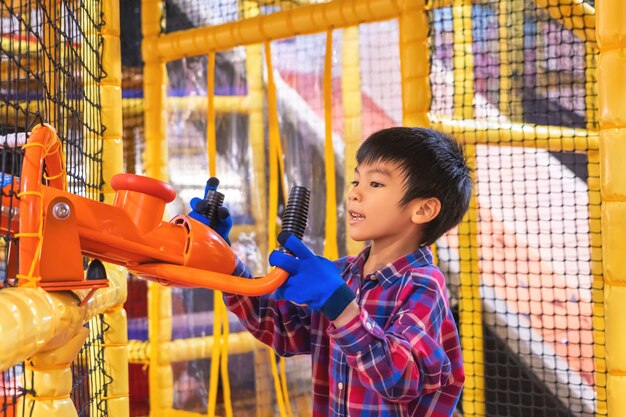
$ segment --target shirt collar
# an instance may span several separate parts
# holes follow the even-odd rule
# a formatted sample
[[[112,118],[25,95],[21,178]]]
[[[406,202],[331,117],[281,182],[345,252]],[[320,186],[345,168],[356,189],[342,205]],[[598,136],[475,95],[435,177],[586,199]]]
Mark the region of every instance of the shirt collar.
[[[404,275],[408,271],[414,268],[424,267],[433,263],[433,258],[432,253],[429,247],[419,247],[416,251],[396,259],[364,278],[366,280],[378,280],[384,287],[388,287],[396,280]],[[370,245],[352,260],[350,268],[350,274],[357,276],[362,277],[364,265],[369,256],[370,250]]]

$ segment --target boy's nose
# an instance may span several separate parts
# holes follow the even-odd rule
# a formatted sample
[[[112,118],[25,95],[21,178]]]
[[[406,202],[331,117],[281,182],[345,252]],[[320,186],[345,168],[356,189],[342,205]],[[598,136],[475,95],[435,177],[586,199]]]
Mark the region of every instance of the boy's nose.
[[[351,201],[356,201],[360,200],[361,196],[360,195],[356,190],[356,187],[353,187],[353,188],[349,190],[348,196],[348,200]]]

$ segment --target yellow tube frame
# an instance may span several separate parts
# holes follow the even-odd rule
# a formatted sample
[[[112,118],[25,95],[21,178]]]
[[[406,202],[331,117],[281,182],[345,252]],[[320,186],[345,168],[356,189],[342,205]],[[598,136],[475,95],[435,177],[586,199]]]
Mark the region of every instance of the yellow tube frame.
[[[344,195],[346,197],[352,185],[349,179],[353,177],[356,166],[356,152],[361,143],[362,131],[362,109],[359,42],[359,27],[349,27],[344,29],[343,34],[342,61],[342,97],[344,116],[344,140],[345,144],[344,159],[345,163],[344,180]],[[349,217],[346,215],[346,247],[348,255],[356,255],[362,250],[363,244],[352,240],[347,232],[348,228]]]
[[[601,210],[601,219],[604,285],[604,310],[606,367],[607,375],[607,401],[608,415],[612,417],[626,415],[626,339],[623,329],[623,319],[626,314],[626,260],[624,256],[626,227],[626,174],[623,168],[623,162],[626,157],[626,109],[623,98],[623,93],[626,83],[624,76],[626,72],[626,29],[623,23],[626,18],[626,9],[622,0],[605,0],[597,3],[596,27],[599,52],[598,79],[600,127],[600,183],[602,203]],[[595,365],[603,365],[602,357]]]
[[[565,151],[584,152],[599,149],[599,140],[597,132],[580,129],[528,124],[482,121],[471,119],[457,119],[431,115],[431,123],[432,127],[452,135],[460,142],[467,145],[473,145],[480,144],[497,146],[527,147],[554,151]],[[506,131],[506,135],[501,134]]]
[[[482,332],[482,300],[480,294],[480,278],[478,232],[478,211],[476,193],[476,188],[474,187],[468,211],[459,226],[460,270],[459,307],[459,316],[461,340],[466,378],[462,400],[465,416],[485,416],[483,330]],[[474,65],[472,47],[472,8],[470,0],[454,0],[452,9],[454,34],[453,53],[454,99],[454,117],[458,119],[472,119],[474,115],[473,101],[474,95]],[[465,151],[470,166],[475,169],[476,151],[475,146],[466,144]],[[459,140],[464,140],[463,136],[459,135]]]
[[[25,375],[25,387],[36,387],[35,394],[19,398],[18,409],[32,410],[33,416],[60,415],[71,415],[77,413],[68,397],[71,389],[71,375],[70,364],[75,358],[88,332],[83,326],[92,318],[123,303],[126,297],[126,271],[121,267],[106,265],[107,274],[110,286],[95,293],[83,307],[79,306],[76,297],[68,292],[47,292],[40,288],[6,288],[0,291],[0,306],[4,341],[0,357],[0,370],[5,370],[19,362],[28,358]],[[128,413],[125,394],[115,392],[116,398],[104,398],[112,409]],[[117,362],[110,360],[105,347],[105,359],[108,367]],[[117,389],[114,385],[124,382],[119,380],[108,386],[113,390]],[[5,333],[12,329],[14,334]]]
[[[250,45],[297,35],[304,35],[323,32],[331,28],[342,28],[359,24],[396,18],[402,10],[403,0],[336,0],[331,2],[305,6],[268,15],[262,15],[231,23],[176,32],[156,37],[144,38],[142,45],[146,63],[177,60],[185,57],[205,54],[207,50],[226,50],[241,45]]]

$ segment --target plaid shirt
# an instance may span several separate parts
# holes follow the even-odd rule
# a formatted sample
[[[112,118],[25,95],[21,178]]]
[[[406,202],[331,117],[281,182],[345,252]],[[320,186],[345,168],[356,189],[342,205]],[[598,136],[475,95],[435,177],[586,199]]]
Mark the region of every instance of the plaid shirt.
[[[432,262],[430,249],[422,248],[385,266],[369,276],[363,277],[363,267],[369,253],[368,247],[359,256],[343,258],[335,262],[341,275],[356,294],[362,313],[343,327],[336,328],[321,314],[282,300],[274,300],[271,296],[251,297],[228,295],[224,297],[227,305],[257,339],[270,346],[280,355],[312,354],[313,416],[348,416],[352,417],[387,416],[446,417],[452,415],[465,380],[457,330],[448,303],[443,274]],[[234,275],[249,276],[240,262]]]

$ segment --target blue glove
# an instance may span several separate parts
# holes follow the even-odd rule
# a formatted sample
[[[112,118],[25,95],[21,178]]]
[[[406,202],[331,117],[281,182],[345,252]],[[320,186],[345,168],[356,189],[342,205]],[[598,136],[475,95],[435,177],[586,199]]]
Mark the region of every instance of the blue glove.
[[[307,248],[302,241],[292,234],[282,231],[278,237],[278,241],[296,256],[291,256],[279,251],[273,251],[269,258],[269,263],[288,272],[290,276],[274,293],[275,299],[283,299],[299,304],[306,304],[313,310],[320,311],[331,321],[338,317],[356,296],[340,275],[335,264],[327,259],[316,255]]]
[[[190,205],[192,209],[188,216],[210,227],[221,236],[228,245],[232,245],[229,239],[229,233],[233,225],[233,221],[228,209],[223,206],[218,207],[217,212],[217,219],[211,227],[209,219],[198,210],[198,204],[204,200],[197,197],[191,198]],[[205,199],[208,192],[217,190],[217,185],[213,185],[208,182],[205,188]]]

